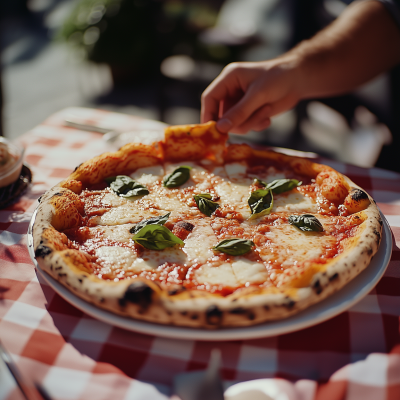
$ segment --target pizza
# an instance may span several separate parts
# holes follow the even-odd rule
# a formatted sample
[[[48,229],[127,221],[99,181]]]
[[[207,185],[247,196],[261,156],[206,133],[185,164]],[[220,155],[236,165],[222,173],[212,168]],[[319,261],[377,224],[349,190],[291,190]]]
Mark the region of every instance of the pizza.
[[[214,121],[205,124],[167,127],[163,141],[150,145],[130,143],[115,152],[105,153],[83,163],[66,179],[42,196],[33,228],[35,256],[40,267],[76,295],[104,309],[120,315],[156,323],[205,328],[245,326],[288,317],[322,300],[338,290],[368,266],[380,243],[382,222],[378,208],[373,200],[365,191],[331,167],[303,158],[272,151],[256,149],[244,144],[226,144],[227,136],[216,129]]]

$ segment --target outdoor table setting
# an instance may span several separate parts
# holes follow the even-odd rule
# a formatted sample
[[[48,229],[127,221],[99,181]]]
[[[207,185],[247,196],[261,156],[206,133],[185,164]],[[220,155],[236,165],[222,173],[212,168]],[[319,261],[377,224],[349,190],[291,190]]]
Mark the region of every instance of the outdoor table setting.
[[[164,123],[96,109],[69,108],[55,114],[18,139],[25,148],[24,165],[32,172],[32,182],[21,196],[0,210],[0,341],[11,357],[11,361],[25,381],[35,383],[52,399],[179,399],[173,385],[177,377],[190,380],[194,371],[205,371],[216,354],[221,358],[218,366],[227,399],[238,400],[246,398],[302,400],[377,399],[400,399],[400,173],[374,168],[365,169],[315,156],[317,161],[331,166],[365,189],[375,200],[384,218],[383,239],[378,253],[366,270],[332,297],[289,319],[247,328],[210,330],[197,330],[125,320],[121,317],[112,317],[57,287],[36,268],[29,249],[30,241],[28,230],[40,196],[70,174],[78,164],[104,152],[116,150],[120,145],[132,140],[148,143],[162,139]],[[15,385],[3,385],[0,370],[0,399],[22,399],[21,390]],[[240,382],[247,383],[240,398]]]

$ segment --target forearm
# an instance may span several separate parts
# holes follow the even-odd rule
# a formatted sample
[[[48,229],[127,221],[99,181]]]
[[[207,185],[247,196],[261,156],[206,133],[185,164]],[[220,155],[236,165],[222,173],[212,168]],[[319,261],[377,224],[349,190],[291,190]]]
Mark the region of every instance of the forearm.
[[[338,19],[311,39],[301,43],[284,56],[296,64],[297,76],[297,91],[300,98],[322,97],[336,95],[347,92],[368,81],[380,73],[389,69],[400,62],[400,31],[390,15],[382,4],[376,1],[366,1],[352,4]]]

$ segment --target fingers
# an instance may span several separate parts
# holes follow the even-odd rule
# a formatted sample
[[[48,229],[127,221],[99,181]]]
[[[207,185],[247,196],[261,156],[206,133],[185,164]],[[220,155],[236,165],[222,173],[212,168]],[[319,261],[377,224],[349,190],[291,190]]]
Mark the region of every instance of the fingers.
[[[201,123],[205,123],[212,120],[217,121],[219,116],[220,102],[219,98],[214,98],[210,96],[203,96],[202,98],[201,111]]]
[[[203,123],[207,122],[211,120],[217,121],[219,118],[219,113],[221,101],[224,102],[230,98],[230,94],[235,89],[235,84],[232,80],[231,74],[227,73],[228,68],[225,68],[221,73],[206,89],[203,93],[201,99],[201,122]]]
[[[269,116],[270,109],[268,105],[263,103],[262,92],[260,93],[259,89],[253,86],[249,88],[241,99],[237,103],[224,113],[223,117],[217,122],[217,129],[224,133],[230,131],[244,133],[242,131],[248,127],[252,128],[257,123]]]
[[[248,117],[243,123],[238,126],[234,126],[231,130],[232,133],[236,133],[245,134],[250,130],[254,130],[259,131],[265,129],[270,126],[271,121],[270,120],[270,116],[272,109],[271,105],[267,104],[261,107]],[[218,125],[219,121],[218,120],[217,127],[219,129]]]
[[[295,75],[291,74],[291,69],[285,65],[266,63],[235,63],[228,65],[203,93],[202,98],[202,112],[201,119],[203,123],[212,120],[217,121],[217,129],[222,132],[246,133],[250,130],[262,130],[269,126],[271,117],[291,108],[298,102],[299,97],[293,89],[293,80]],[[221,109],[223,116],[219,118]]]

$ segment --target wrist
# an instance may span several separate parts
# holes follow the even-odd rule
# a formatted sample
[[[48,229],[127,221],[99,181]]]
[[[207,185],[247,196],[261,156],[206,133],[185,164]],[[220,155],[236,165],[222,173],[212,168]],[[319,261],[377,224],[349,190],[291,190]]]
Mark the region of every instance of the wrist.
[[[312,94],[313,88],[313,84],[312,80],[313,74],[317,74],[319,71],[313,71],[312,65],[314,56],[310,50],[309,41],[305,40],[291,50],[286,54],[288,67],[291,69],[294,82],[293,90],[295,91],[300,101],[314,95]]]

